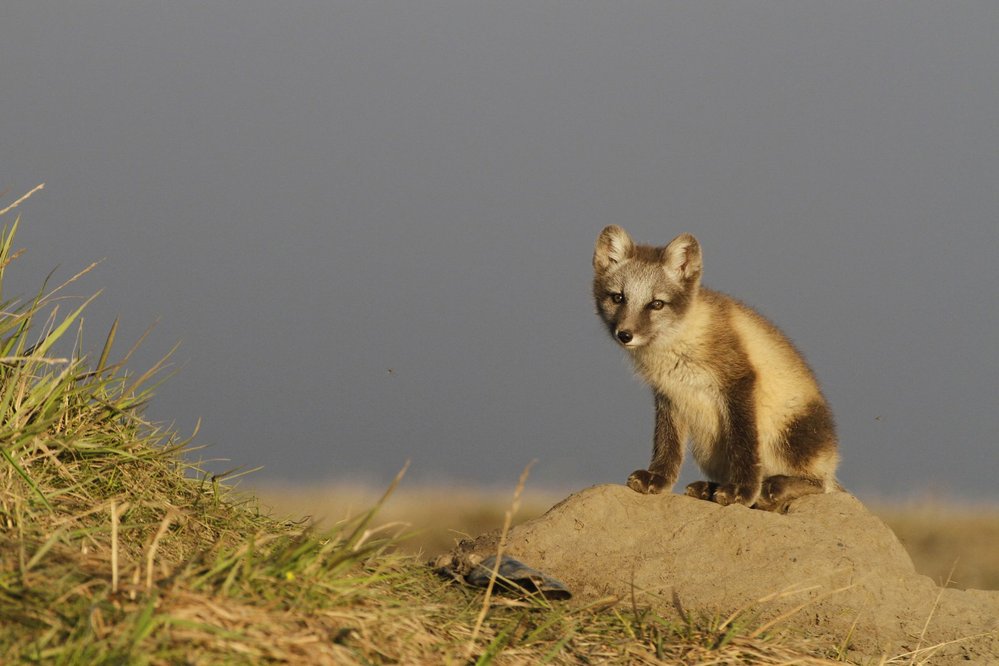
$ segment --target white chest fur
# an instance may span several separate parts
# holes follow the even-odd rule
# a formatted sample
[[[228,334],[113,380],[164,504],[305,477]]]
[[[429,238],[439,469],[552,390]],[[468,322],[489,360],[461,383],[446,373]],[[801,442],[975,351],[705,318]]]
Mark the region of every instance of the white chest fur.
[[[707,471],[711,468],[712,449],[718,438],[723,421],[727,418],[724,397],[721,392],[719,382],[708,367],[696,361],[694,356],[680,345],[668,350],[638,350],[634,357],[636,369],[656,392],[668,397],[671,407],[671,415],[682,439],[691,438],[692,452],[699,465]]]

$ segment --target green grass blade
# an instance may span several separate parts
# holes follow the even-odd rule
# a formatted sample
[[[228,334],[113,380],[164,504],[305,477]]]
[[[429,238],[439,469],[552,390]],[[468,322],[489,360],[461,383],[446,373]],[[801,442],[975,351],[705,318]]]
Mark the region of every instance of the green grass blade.
[[[26,471],[15,461],[6,448],[0,448],[0,453],[12,467],[15,471],[27,484],[50,512],[54,512],[54,508],[49,502],[40,488]]]
[[[72,313],[63,320],[54,330],[47,334],[41,344],[35,348],[33,355],[44,356],[49,350],[62,336],[66,331],[81,314],[87,306],[101,294],[103,290],[100,290],[89,298]]]

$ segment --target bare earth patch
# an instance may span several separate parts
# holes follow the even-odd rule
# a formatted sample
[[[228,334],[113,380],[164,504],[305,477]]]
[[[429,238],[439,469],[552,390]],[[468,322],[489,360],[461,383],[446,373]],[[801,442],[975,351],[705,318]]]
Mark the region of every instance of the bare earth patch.
[[[808,496],[795,501],[785,515],[736,506],[723,506],[678,495],[642,495],[620,485],[599,485],[572,495],[542,516],[510,530],[503,552],[565,583],[574,594],[574,604],[611,596],[674,616],[693,611],[726,614],[741,611],[754,613],[764,628],[769,619],[779,619],[779,626],[848,647],[847,658],[859,660],[904,656],[897,663],[999,663],[999,591],[945,589],[915,571],[911,559],[892,531],[857,499],[846,493]],[[456,568],[496,551],[496,533],[463,542],[452,554]]]

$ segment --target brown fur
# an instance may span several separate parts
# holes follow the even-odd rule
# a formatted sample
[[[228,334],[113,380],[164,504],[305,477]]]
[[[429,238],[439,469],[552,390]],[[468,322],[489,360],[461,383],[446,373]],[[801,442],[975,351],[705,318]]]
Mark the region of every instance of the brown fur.
[[[637,246],[622,228],[609,225],[599,236],[595,247],[593,291],[599,313],[615,340],[629,352],[638,372],[653,389],[656,407],[653,455],[648,470],[638,470],[629,477],[628,485],[640,493],[670,491],[678,476],[685,442],[690,438],[694,457],[710,480],[689,485],[686,493],[723,504],[738,503],[774,510],[799,495],[836,490],[835,469],[838,462],[837,443],[831,412],[809,367],[790,341],[768,320],[735,299],[700,286],[702,260],[699,242],[690,234],[682,234],[665,247]]]

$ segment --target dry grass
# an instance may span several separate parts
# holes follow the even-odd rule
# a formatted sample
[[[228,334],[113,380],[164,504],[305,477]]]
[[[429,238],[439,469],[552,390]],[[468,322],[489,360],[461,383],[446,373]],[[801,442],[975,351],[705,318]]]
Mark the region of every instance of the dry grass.
[[[979,506],[954,502],[928,499],[917,502],[891,504],[887,503],[875,504],[873,509],[894,531],[912,557],[917,570],[942,585],[950,577],[950,586],[962,589],[978,589],[999,590],[999,506]]]
[[[482,490],[465,487],[427,486],[410,487],[403,483],[379,510],[379,521],[399,526],[403,537],[397,545],[402,552],[428,557],[450,550],[459,540],[502,528],[505,512],[510,506],[513,489],[494,489]],[[373,505],[380,495],[378,490],[370,486],[324,483],[312,485],[295,485],[284,483],[257,483],[250,477],[243,482],[251,495],[256,497],[273,515],[291,518],[307,516],[319,526],[330,526],[349,518]],[[555,493],[528,489],[524,491],[514,524],[537,517],[563,497]]]

